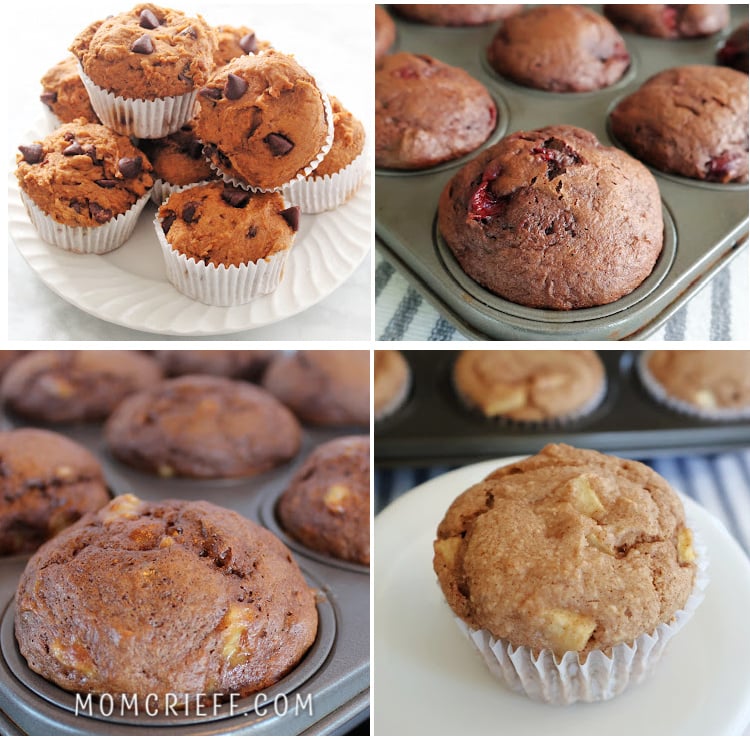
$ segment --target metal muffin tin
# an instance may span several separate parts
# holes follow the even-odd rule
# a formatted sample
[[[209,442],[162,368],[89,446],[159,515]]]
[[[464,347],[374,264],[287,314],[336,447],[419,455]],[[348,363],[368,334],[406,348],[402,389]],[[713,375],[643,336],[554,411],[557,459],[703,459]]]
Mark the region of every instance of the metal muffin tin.
[[[616,85],[592,93],[553,93],[524,88],[501,77],[488,64],[485,53],[499,25],[466,28],[445,28],[408,22],[393,14],[398,33],[395,49],[432,55],[448,64],[463,68],[485,85],[498,104],[499,124],[489,141],[469,156],[428,169],[412,172],[376,169],[376,230],[378,247],[434,304],[472,338],[531,340],[602,340],[643,339],[656,330],[748,245],[748,185],[715,184],[664,174],[651,168],[659,186],[665,217],[665,249],[651,277],[632,294],[605,306],[569,311],[534,309],[511,303],[492,294],[467,276],[439,237],[436,226],[437,203],[443,187],[465,163],[510,132],[558,124],[576,125],[592,131],[604,145],[617,145],[608,129],[608,113],[621,98],[637,89],[650,76],[663,69],[691,64],[714,64],[716,48],[738,24],[748,19],[748,5],[732,5],[729,29],[708,39],[671,41],[623,33],[631,58],[631,67]]]
[[[368,568],[315,553],[285,535],[275,517],[275,504],[296,469],[315,447],[328,440],[348,434],[364,434],[363,429],[304,429],[301,451],[292,462],[259,476],[233,480],[162,479],[127,467],[110,456],[101,434],[101,425],[48,426],[91,449],[101,463],[113,494],[131,493],[148,500],[175,498],[191,500],[203,499],[236,511],[270,529],[289,547],[309,584],[318,591],[319,630],[316,640],[300,664],[278,683],[257,694],[236,701],[232,708],[226,702],[215,715],[209,698],[207,711],[150,718],[130,711],[120,715],[119,708],[110,716],[106,705],[103,715],[95,697],[90,712],[75,714],[75,695],[60,688],[31,671],[18,650],[13,631],[14,594],[28,556],[0,557],[0,734],[61,735],[300,735],[343,734],[369,716],[369,667],[370,581]],[[22,420],[0,415],[0,428],[32,426]]]
[[[452,373],[457,351],[403,351],[412,372],[412,384],[408,400],[401,408],[375,425],[375,463],[382,466],[460,465],[502,456],[535,454],[547,443],[562,442],[581,448],[591,448],[628,457],[648,457],[658,454],[706,453],[748,446],[750,442],[750,420],[727,422],[709,422],[674,411],[654,400],[642,386],[635,367],[636,352],[630,351],[599,351],[607,375],[607,390],[603,400],[594,410],[578,419],[554,424],[504,422],[499,419],[487,419],[479,412],[469,409],[459,398],[453,387]]]

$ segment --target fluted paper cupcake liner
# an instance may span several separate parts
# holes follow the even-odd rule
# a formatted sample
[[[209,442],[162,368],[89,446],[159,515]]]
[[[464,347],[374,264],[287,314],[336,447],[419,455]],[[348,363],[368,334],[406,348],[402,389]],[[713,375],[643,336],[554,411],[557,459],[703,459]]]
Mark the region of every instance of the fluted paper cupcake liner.
[[[130,98],[119,96],[100,87],[87,76],[79,62],[79,73],[88,93],[93,109],[104,125],[120,133],[147,139],[162,138],[176,131],[193,117],[197,93],[197,89],[185,95],[160,98],[149,100]]]
[[[160,206],[171,195],[182,190],[199,185],[204,185],[213,181],[208,180],[204,180],[184,185],[175,185],[165,180],[159,179],[155,179],[151,192],[151,200],[155,205]]]
[[[113,218],[100,226],[92,227],[70,226],[59,223],[39,208],[25,192],[21,190],[21,197],[32,223],[43,240],[58,247],[77,253],[88,254],[105,254],[121,246],[132,234],[139,216],[149,197],[149,193],[144,194],[128,211]]]

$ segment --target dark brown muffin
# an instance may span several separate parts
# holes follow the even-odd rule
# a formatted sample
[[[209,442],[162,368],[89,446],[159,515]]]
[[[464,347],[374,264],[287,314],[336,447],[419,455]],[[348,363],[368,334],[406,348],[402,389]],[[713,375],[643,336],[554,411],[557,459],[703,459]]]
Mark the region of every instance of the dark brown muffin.
[[[353,436],[335,439],[319,446],[307,459],[297,472],[277,504],[277,514],[283,528],[296,540],[314,550],[347,561],[368,565],[370,561],[369,535],[370,511],[370,442],[368,436]]]
[[[465,26],[482,25],[506,18],[519,12],[523,9],[524,5],[500,4],[402,4],[392,6],[400,15],[411,20],[432,25],[445,26]]]
[[[574,5],[550,5],[535,7],[504,22],[494,38],[488,50],[488,59],[493,68],[502,75],[524,86],[556,92],[582,92],[596,90],[612,85],[620,79],[630,65],[630,57],[622,38],[614,26],[602,16],[586,7]]]
[[[267,350],[163,350],[154,352],[155,357],[162,367],[167,376],[177,376],[195,374],[202,374],[244,378],[253,380],[259,377],[273,356],[273,351]]]
[[[210,376],[192,375],[165,381],[148,390],[132,395],[117,407],[108,420],[105,431],[107,443],[115,456],[129,465],[166,477],[177,475],[198,478],[233,478],[253,475],[281,464],[294,457],[300,448],[301,430],[293,415],[264,390],[246,382]]]
[[[0,378],[4,374],[9,367],[20,357],[28,351],[16,350],[0,350]]]
[[[711,35],[726,27],[729,22],[729,6],[725,4],[710,5],[706,4],[658,5],[617,4],[604,6],[604,14],[622,30],[648,36],[670,39],[691,38]]]
[[[497,117],[496,105],[484,86],[463,70],[443,63],[432,57],[401,52],[386,57],[376,75],[376,107],[375,112],[376,134],[376,165],[380,167],[406,170],[424,168],[457,158],[474,150],[484,143],[494,129]]]
[[[269,366],[263,378],[262,385],[271,393],[294,412],[301,421],[314,425],[329,426],[344,426],[349,425],[369,427],[369,392],[370,360],[368,351],[322,350],[297,351],[294,355],[278,355]]]
[[[442,191],[438,211],[439,230],[464,271],[480,285],[510,301],[534,308],[573,309],[608,304],[636,289],[652,271],[663,244],[663,222],[659,191],[654,178],[645,167],[620,150],[602,146],[591,132],[568,126],[553,126],[533,131],[516,132],[485,151],[457,173]]]
[[[612,130],[617,139],[638,158],[660,170],[695,179],[726,183],[748,181],[748,78],[743,73],[724,67],[694,65],[665,70],[651,77],[636,91],[622,100],[613,110],[610,117]]]
[[[747,73],[749,68],[748,61],[748,45],[749,41],[748,36],[748,22],[745,22],[736,28],[721,46],[717,52],[717,60],[719,64]]]
[[[0,432],[0,556],[33,551],[41,544],[77,520],[85,513],[97,510],[109,501],[107,487],[99,463],[87,450],[62,435],[32,428]]]
[[[313,643],[317,630],[315,599],[287,548],[270,532],[235,513],[205,502],[142,502],[132,495],[123,495],[97,513],[89,515],[44,546],[28,563],[17,590],[15,628],[19,648],[32,670],[69,691],[137,697],[141,708],[152,693],[164,708],[166,694],[246,694],[269,687],[290,671]]]
[[[375,37],[376,65],[378,67],[395,42],[396,34],[396,30],[394,21],[382,5],[375,5]]]
[[[7,408],[13,412],[28,419],[50,423],[60,423],[101,420],[106,418],[120,401],[133,392],[150,387],[161,379],[162,373],[158,364],[151,358],[142,353],[133,351],[38,351],[30,353],[16,361],[4,376],[1,389],[2,397]]]

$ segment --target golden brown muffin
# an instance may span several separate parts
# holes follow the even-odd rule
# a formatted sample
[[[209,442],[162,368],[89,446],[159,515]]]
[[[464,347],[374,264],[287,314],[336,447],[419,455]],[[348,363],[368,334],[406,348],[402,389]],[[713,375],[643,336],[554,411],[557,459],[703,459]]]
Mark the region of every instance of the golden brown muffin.
[[[365,140],[365,133],[363,124],[347,110],[336,97],[331,96],[330,100],[333,113],[334,127],[334,137],[332,147],[321,163],[312,173],[312,179],[319,178],[340,172],[363,152]]]
[[[64,123],[82,119],[90,123],[99,123],[99,119],[93,109],[86,89],[80,77],[77,60],[73,55],[69,56],[49,69],[41,79],[43,91],[39,98],[59,120]]]
[[[254,54],[272,47],[268,41],[258,39],[254,31],[246,26],[233,26],[223,25],[215,28],[217,39],[217,46],[214,55],[214,61],[217,68],[229,63],[232,59],[249,54]]]
[[[386,417],[398,409],[403,403],[408,395],[411,381],[411,372],[408,364],[403,354],[395,350],[375,350],[374,355],[374,370],[373,401],[374,419],[378,421]]]
[[[217,176],[211,168],[203,155],[203,146],[194,133],[192,123],[188,123],[176,131],[163,138],[150,140],[142,140],[141,146],[148,156],[153,168],[152,175],[171,185],[182,186],[216,178]]]

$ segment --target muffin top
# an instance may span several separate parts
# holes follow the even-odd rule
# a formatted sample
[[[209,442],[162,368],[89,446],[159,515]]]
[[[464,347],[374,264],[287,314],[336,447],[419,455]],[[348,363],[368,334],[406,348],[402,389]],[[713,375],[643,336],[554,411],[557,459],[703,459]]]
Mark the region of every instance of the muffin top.
[[[247,26],[234,26],[222,25],[215,28],[217,39],[217,44],[214,56],[216,69],[228,63],[233,59],[248,54],[254,54],[272,47],[268,41],[258,39],[254,31]]]
[[[746,75],[730,68],[704,65],[691,65],[662,71],[651,77],[637,90],[619,102],[610,115],[613,133],[633,154],[660,170],[696,179],[726,183],[748,181],[748,79]]]
[[[696,569],[696,556],[679,497],[662,478],[646,465],[564,445],[548,445],[537,455],[497,470],[455,499],[438,528],[433,565],[447,601],[456,614],[472,628],[488,630],[493,636],[536,651],[548,649],[558,656],[576,650],[583,659],[591,650],[606,650],[618,644],[630,642],[670,620],[684,606],[692,590]]]
[[[196,126],[197,135],[206,143],[205,153],[225,175],[241,180],[250,186],[267,189],[276,188],[295,178],[321,153],[328,138],[328,125],[322,95],[311,75],[291,57],[274,50],[237,57],[216,72],[199,92],[199,110]],[[245,121],[246,125],[239,126],[237,121]]]
[[[71,122],[77,119],[82,119],[91,123],[99,123],[99,120],[91,105],[88,93],[80,77],[77,60],[72,54],[48,70],[41,79],[43,91],[39,98],[59,120],[64,123]]]
[[[364,148],[365,138],[364,125],[346,109],[336,97],[331,96],[330,100],[333,114],[334,128],[334,137],[332,147],[321,163],[312,173],[312,178],[319,178],[337,173],[346,167],[361,154]]]
[[[408,19],[428,24],[442,26],[464,26],[481,25],[506,18],[519,12],[523,9],[524,5],[502,4],[400,4],[392,6],[399,14]]]
[[[388,12],[382,5],[375,5],[376,61],[376,66],[378,66],[386,55],[395,42],[396,34],[395,24]]]
[[[173,193],[158,210],[162,229],[171,247],[189,258],[215,265],[241,265],[267,258],[278,252],[290,249],[298,227],[299,207],[286,208],[280,193],[252,193],[218,181]]]
[[[408,393],[411,373],[408,363],[402,353],[396,350],[375,350],[374,356],[373,409],[375,420],[380,419],[395,409],[404,399]]]
[[[170,184],[181,186],[217,178],[216,174],[212,169],[203,155],[203,145],[195,135],[192,123],[187,123],[176,131],[163,138],[150,140],[143,140],[142,146],[153,166],[153,177],[158,178]]]
[[[749,56],[748,52],[749,40],[748,36],[749,30],[749,23],[746,21],[735,29],[731,34],[724,42],[717,51],[717,60],[719,64],[747,73],[749,68]]]
[[[454,385],[466,404],[479,409],[487,417],[501,416],[520,421],[544,421],[584,412],[601,397],[605,382],[605,371],[598,354],[590,350],[541,351],[488,350],[468,350],[460,353],[454,367]]]
[[[145,154],[133,145],[128,137],[116,133],[101,125],[88,123],[81,119],[61,126],[41,141],[19,146],[16,175],[21,189],[49,216],[58,222],[69,226],[94,227],[105,223],[130,209],[152,187],[151,165]]]
[[[604,14],[623,30],[649,36],[669,39],[688,38],[707,36],[717,32],[729,24],[729,6],[725,4],[642,5],[634,4],[604,5]]]
[[[163,708],[167,693],[235,693],[246,695],[275,683],[297,664],[315,639],[318,620],[314,595],[286,547],[269,531],[229,510],[199,501],[144,502],[127,493],[68,529],[33,555],[24,572],[16,594],[16,632],[19,648],[32,670],[70,691],[138,695],[140,707],[152,693]]]
[[[145,3],[137,5],[131,10],[91,24],[76,37],[70,49],[81,63],[85,74],[100,87],[124,98],[148,100],[188,94],[205,83],[214,68],[213,56],[216,44],[215,33],[200,16],[189,17],[178,11]]]
[[[254,377],[262,372],[274,355],[274,351],[268,350],[159,350],[154,352],[154,356],[168,376],[177,376],[195,374],[203,374],[233,377]]]

